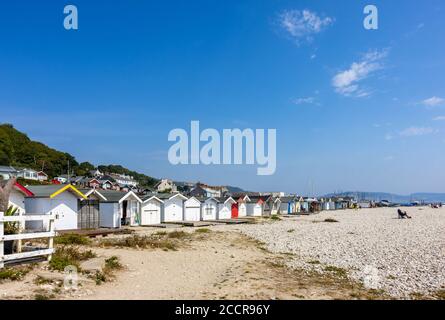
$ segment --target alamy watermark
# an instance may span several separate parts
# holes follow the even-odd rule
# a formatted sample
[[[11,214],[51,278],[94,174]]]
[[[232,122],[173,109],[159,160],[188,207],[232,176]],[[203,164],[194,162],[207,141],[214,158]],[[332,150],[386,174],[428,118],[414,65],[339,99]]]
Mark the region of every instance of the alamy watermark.
[[[64,275],[65,273],[64,280],[64,289],[67,290],[77,290],[78,288],[78,274],[76,266],[70,265],[69,265],[64,268]]]
[[[362,274],[364,287],[368,289],[379,289],[381,285],[381,280],[379,274],[379,270],[375,267],[370,265],[366,265],[362,272]]]
[[[67,30],[78,30],[78,10],[76,6],[74,5],[65,5],[63,13],[66,15],[63,22],[64,28]]]
[[[182,164],[186,165],[190,164],[195,165],[201,164],[208,165],[232,165],[230,164],[239,165],[245,164],[250,165],[258,164],[257,175],[274,175],[276,168],[276,129],[267,129],[267,136],[265,129],[223,129],[221,135],[218,130],[210,128],[204,129],[201,133],[199,121],[191,121],[190,136],[186,130],[178,128],[171,130],[168,136],[168,141],[176,142],[170,148],[168,154],[169,162],[174,165]],[[205,143],[201,148],[201,142]]]

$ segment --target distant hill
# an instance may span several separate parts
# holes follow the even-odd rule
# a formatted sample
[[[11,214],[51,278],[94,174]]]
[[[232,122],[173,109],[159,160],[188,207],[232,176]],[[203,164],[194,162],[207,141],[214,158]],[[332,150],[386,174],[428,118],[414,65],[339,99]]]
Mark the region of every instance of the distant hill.
[[[238,187],[230,186],[226,186],[230,194],[231,193],[239,193],[244,192],[246,191]]]
[[[79,163],[71,154],[53,149],[40,142],[33,141],[25,134],[17,130],[10,124],[0,124],[0,165],[9,165],[20,168],[28,168],[36,170],[43,170],[52,178],[68,172],[68,164],[69,162],[70,173],[81,176],[88,175],[89,171],[95,169],[94,165],[88,162]],[[141,185],[151,187],[158,181],[158,179],[130,170],[119,165],[98,165],[99,170],[103,171],[129,175],[134,177]]]
[[[435,202],[445,202],[445,193],[415,193],[408,195],[400,195],[391,193],[375,192],[348,191],[348,192],[337,193],[335,194],[333,193],[325,195],[326,197],[341,196],[350,196],[360,200],[379,201],[383,200],[387,200],[394,203],[408,203],[414,201],[423,201],[428,203]]]

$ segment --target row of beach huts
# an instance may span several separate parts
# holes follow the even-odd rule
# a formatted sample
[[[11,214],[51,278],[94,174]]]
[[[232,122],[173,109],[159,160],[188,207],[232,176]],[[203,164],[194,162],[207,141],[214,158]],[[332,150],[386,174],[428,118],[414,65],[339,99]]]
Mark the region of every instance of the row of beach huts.
[[[9,200],[11,205],[17,208],[19,213],[23,215],[38,215],[51,214],[55,216],[55,229],[59,231],[68,230],[108,228],[120,228],[124,226],[144,226],[159,225],[164,223],[229,220],[252,216],[256,217],[278,215],[307,214],[324,210],[335,210],[351,208],[354,203],[352,198],[340,198],[320,199],[288,195],[267,195],[243,193],[234,194],[218,197],[210,197],[185,195],[178,192],[172,193],[152,193],[141,195],[133,191],[100,190],[93,188],[79,188],[71,184],[26,186],[16,183]],[[41,222],[27,222],[27,229],[38,229],[46,227]]]

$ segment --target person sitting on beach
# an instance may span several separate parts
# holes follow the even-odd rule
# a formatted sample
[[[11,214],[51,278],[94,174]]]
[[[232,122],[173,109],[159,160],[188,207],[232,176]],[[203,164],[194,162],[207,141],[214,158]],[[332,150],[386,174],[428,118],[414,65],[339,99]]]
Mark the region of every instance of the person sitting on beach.
[[[411,216],[408,216],[407,212],[405,211],[400,210],[402,209],[398,209],[398,215],[399,219],[403,219],[406,218],[411,219]]]

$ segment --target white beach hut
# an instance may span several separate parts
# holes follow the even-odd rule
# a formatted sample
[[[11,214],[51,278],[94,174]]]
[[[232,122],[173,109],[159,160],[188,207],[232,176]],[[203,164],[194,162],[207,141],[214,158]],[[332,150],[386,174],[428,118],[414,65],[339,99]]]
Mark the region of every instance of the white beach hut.
[[[216,220],[217,218],[219,201],[212,197],[205,200],[203,205],[202,208],[202,220]]]
[[[164,202],[160,199],[154,195],[149,195],[142,199],[143,201],[141,205],[141,226],[150,225],[155,225],[161,223],[161,214]]]
[[[140,211],[142,200],[132,191],[124,192],[113,190],[101,190],[100,193],[107,199],[100,201],[100,227],[119,228],[124,225],[136,226],[140,224]]]
[[[194,197],[191,197],[185,201],[184,204],[184,221],[200,221],[201,219],[201,202],[198,198]]]
[[[217,219],[220,220],[227,219],[231,219],[232,217],[232,205],[237,203],[236,202],[232,197],[225,198],[221,197],[222,198],[218,198],[218,214]]]
[[[51,214],[55,215],[55,230],[73,230],[78,229],[78,199],[88,199],[85,195],[73,186],[69,184],[70,185],[49,185],[29,186],[28,188],[33,194],[33,196],[25,198],[25,209],[27,214],[49,215]],[[26,223],[26,228],[35,229],[47,228],[47,225],[41,221],[30,221]]]
[[[177,222],[184,221],[184,203],[188,198],[179,193],[174,194],[158,194],[158,198],[164,201],[163,209],[161,215],[161,222]]]

